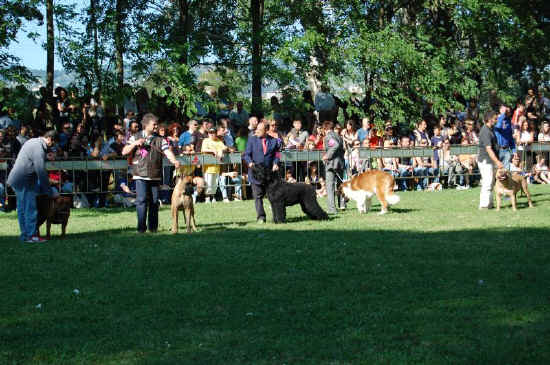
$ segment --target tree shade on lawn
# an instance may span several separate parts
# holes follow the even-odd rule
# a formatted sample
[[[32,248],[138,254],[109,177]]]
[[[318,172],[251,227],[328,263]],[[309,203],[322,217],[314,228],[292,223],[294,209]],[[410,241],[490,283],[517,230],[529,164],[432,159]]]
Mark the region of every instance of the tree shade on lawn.
[[[185,363],[205,364],[280,363],[321,364],[399,363],[404,364],[501,364],[541,364],[550,362],[550,345],[547,334],[550,329],[548,282],[550,278],[548,246],[550,202],[546,185],[531,188],[536,208],[528,209],[522,197],[516,214],[508,206],[500,212],[476,210],[480,190],[427,193],[400,193],[402,200],[389,215],[360,214],[352,208],[324,223],[305,219],[299,208],[288,209],[289,224],[277,225],[261,225],[254,223],[254,209],[251,201],[195,206],[200,233],[170,235],[169,208],[162,209],[159,235],[136,235],[134,210],[73,210],[66,240],[53,240],[44,245],[26,246],[17,241],[16,215],[12,213],[0,217],[3,229],[0,235],[0,278],[3,284],[3,304],[0,309],[0,363],[55,364],[162,364]]]

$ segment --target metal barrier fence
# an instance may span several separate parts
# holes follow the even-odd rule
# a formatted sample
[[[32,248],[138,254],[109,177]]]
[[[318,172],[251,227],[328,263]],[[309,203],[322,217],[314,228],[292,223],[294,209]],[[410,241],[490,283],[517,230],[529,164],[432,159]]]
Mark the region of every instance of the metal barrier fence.
[[[58,187],[60,191],[69,193],[98,194],[119,193],[119,181],[130,182],[127,160],[61,160],[46,162],[46,168],[50,171],[63,171],[65,180],[72,182],[66,187],[60,178]],[[290,170],[293,177],[299,181],[303,181],[309,177],[311,164],[316,165],[319,176],[323,175],[322,157],[325,151],[319,150],[283,150],[281,154],[281,165],[284,176]],[[410,148],[360,148],[358,152],[359,159],[364,162],[365,170],[373,167],[370,163],[378,159],[395,158],[434,157],[434,148],[428,147],[412,147]],[[180,163],[185,166],[222,165],[228,166],[239,176],[246,174],[246,167],[242,162],[242,153],[230,153],[219,159],[209,154],[195,154],[177,156]],[[543,153],[547,155],[550,150],[550,143],[534,143],[519,152],[525,162],[524,167],[529,168],[534,160],[534,155]],[[14,161],[6,159],[0,162],[0,190],[0,196],[13,196],[8,193],[5,182],[8,171]],[[455,145],[450,147],[450,155],[476,155],[479,150],[478,146]],[[396,176],[397,180],[408,179],[442,179],[448,176],[445,172],[440,169],[437,174],[430,174],[403,176]],[[168,160],[164,158],[163,165],[163,184],[170,186],[171,174],[173,167]],[[479,176],[477,172],[456,173],[455,176]],[[234,180],[229,182],[225,187],[235,188]],[[240,183],[246,186],[246,180]]]

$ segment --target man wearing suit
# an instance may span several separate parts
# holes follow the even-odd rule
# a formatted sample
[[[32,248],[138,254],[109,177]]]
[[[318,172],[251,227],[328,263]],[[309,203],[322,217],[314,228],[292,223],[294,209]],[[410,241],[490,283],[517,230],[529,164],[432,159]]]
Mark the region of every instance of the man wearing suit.
[[[281,146],[279,140],[272,137],[266,133],[266,127],[264,123],[259,123],[257,126],[253,135],[249,137],[244,155],[243,157],[249,168],[248,173],[249,182],[251,183],[252,192],[254,197],[258,223],[265,223],[266,219],[266,214],[263,205],[263,198],[265,195],[265,187],[257,180],[253,176],[252,168],[256,165],[262,165],[275,171],[279,169],[278,165],[280,157],[280,150]]]
[[[327,194],[328,214],[337,214],[335,204],[335,193],[339,190],[336,188],[340,185],[344,167],[344,150],[342,141],[340,137],[333,129],[333,122],[329,121],[325,121],[323,124],[323,128],[325,132],[324,144],[326,151],[322,158],[325,163],[326,178],[325,178]],[[338,193],[338,199],[340,208],[345,210],[345,204],[344,197]]]

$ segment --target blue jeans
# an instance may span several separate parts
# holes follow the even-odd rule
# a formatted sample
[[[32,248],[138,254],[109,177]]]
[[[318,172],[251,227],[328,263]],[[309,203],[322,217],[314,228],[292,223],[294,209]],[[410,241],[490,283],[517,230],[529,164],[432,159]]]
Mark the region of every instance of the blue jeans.
[[[218,185],[221,191],[223,199],[228,199],[227,188],[226,180],[229,179],[229,184],[233,184],[235,193],[238,197],[242,198],[242,196],[241,192],[242,186],[241,178],[242,177],[238,176],[234,178],[220,175],[218,179],[219,179]]]
[[[408,190],[408,186],[407,181],[412,175],[411,171],[405,168],[400,167],[399,170],[399,175],[400,179],[398,181],[399,190],[404,191]]]
[[[429,168],[429,175],[434,177],[434,180],[433,180],[435,183],[439,183],[440,181],[439,176],[440,172],[439,168]]]
[[[15,189],[18,218],[21,233],[20,238],[22,241],[26,241],[36,234],[37,214],[36,198],[38,189],[36,185],[31,187],[24,187],[20,189]]]
[[[416,187],[417,190],[421,190],[425,189],[428,184],[428,178],[429,170],[428,168],[418,167],[419,168],[414,168],[414,176],[421,177],[418,181],[418,183]]]
[[[499,152],[499,159],[503,164],[505,169],[509,170],[512,156],[512,150],[510,149],[500,149]]]
[[[4,185],[0,182],[0,204],[3,208],[4,205],[5,199],[5,189]]]
[[[158,231],[158,215],[159,207],[158,196],[160,181],[149,181],[136,179],[136,199],[137,217],[138,221],[137,228],[138,232],[145,232],[147,228],[152,232]]]

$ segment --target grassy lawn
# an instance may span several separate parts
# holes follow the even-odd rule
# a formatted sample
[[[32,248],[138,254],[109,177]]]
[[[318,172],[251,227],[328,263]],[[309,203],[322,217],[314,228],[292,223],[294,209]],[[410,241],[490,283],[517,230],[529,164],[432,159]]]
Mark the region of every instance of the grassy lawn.
[[[330,221],[318,223],[304,219],[298,208],[289,209],[290,223],[283,225],[257,225],[252,201],[196,206],[199,233],[170,235],[169,209],[163,207],[159,234],[135,235],[135,211],[113,210],[72,210],[67,240],[55,240],[39,246],[19,244],[16,214],[0,214],[0,281],[2,290],[0,310],[0,364],[550,364],[550,186],[530,186],[536,208],[526,209],[526,198],[520,198],[518,213],[511,212],[509,200],[501,212],[476,210],[480,190],[400,193],[402,200],[386,217],[371,213],[360,216],[354,206]],[[54,226],[53,233],[57,237],[61,226]]]

